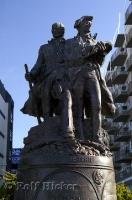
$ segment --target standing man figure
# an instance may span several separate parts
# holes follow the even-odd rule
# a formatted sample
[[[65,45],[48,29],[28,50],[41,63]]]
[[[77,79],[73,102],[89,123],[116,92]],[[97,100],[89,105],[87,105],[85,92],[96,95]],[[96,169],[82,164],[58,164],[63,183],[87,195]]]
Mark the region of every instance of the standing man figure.
[[[41,118],[42,116],[45,120],[51,114],[50,95],[51,86],[52,82],[55,77],[55,71],[59,68],[63,69],[64,67],[64,63],[63,52],[64,48],[65,40],[63,36],[65,31],[64,26],[62,23],[54,23],[52,26],[52,33],[53,37],[48,43],[41,46],[40,47],[37,60],[35,65],[34,66],[31,70],[29,74],[26,74],[26,79],[31,81],[33,84],[33,94],[29,93],[29,98],[26,102],[24,106],[21,110],[24,114],[28,114],[30,115],[37,116],[37,112]],[[38,104],[40,105],[37,105],[39,113],[34,110],[34,103]],[[36,102],[33,102],[35,98]]]
[[[40,47],[38,56],[37,61],[33,68],[31,70],[26,79],[30,79],[33,82],[38,83],[38,79],[40,84],[36,87],[34,87],[33,97],[34,95],[36,99],[41,99],[35,103],[39,103],[38,108],[42,107],[41,111],[42,109],[41,117],[43,117],[46,122],[50,116],[51,117],[54,115],[60,115],[62,132],[66,132],[62,134],[66,135],[72,132],[72,125],[70,126],[68,113],[69,109],[69,101],[70,95],[67,89],[68,89],[67,82],[68,84],[67,77],[67,71],[65,67],[64,58],[64,49],[65,45],[64,32],[65,32],[64,25],[61,23],[54,23],[52,26],[52,31],[53,37],[48,43],[43,45]],[[27,114],[32,113],[30,109],[28,109],[27,102],[22,110],[25,114]],[[70,104],[71,106],[71,102],[70,100]]]
[[[104,57],[111,49],[111,45],[109,43],[97,42],[91,35],[90,29],[92,24],[93,16],[84,16],[77,20],[76,21],[74,27],[78,32],[77,36],[72,39],[67,40],[65,50],[66,63],[69,68],[69,72],[71,79],[71,89],[73,105],[73,116],[74,124],[76,135],[79,139],[84,139],[83,130],[83,126],[84,112],[85,106],[90,107],[89,110],[91,110],[91,116],[93,136],[93,140],[100,143],[102,142],[101,134],[101,90],[99,82],[101,78],[100,73],[97,72],[100,66],[100,62]]]

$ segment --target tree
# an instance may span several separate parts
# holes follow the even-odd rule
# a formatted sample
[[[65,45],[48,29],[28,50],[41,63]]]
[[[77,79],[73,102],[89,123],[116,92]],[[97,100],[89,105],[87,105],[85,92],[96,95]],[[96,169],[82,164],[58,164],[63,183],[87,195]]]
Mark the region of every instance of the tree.
[[[3,177],[3,181],[4,181],[2,186],[0,188],[0,200],[13,200],[14,198],[14,193],[16,186],[16,175],[12,173],[8,172],[5,172],[4,176]]]
[[[117,184],[117,200],[132,200],[132,191],[129,189],[128,188],[126,185],[122,184]]]

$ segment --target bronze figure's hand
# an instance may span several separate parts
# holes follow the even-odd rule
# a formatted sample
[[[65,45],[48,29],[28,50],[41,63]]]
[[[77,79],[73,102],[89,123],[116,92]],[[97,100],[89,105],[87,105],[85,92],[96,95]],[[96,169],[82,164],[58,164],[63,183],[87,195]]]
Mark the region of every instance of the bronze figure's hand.
[[[105,42],[106,51],[105,49],[106,53],[109,53],[112,49],[112,43],[110,42]]]
[[[96,45],[95,46],[97,47],[98,51],[100,51],[104,52],[106,49],[106,47],[105,42],[104,44],[101,40],[99,43],[98,41]]]
[[[28,81],[32,79],[31,78],[30,73],[26,73],[25,75],[25,79]]]

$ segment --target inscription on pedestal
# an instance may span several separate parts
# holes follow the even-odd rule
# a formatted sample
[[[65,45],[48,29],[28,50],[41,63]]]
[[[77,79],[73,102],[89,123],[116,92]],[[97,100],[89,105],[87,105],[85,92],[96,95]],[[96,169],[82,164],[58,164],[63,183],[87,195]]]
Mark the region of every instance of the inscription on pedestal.
[[[35,200],[43,199],[48,200],[84,200],[88,199],[90,195],[90,200],[93,200],[98,199],[97,196],[96,191],[93,185],[92,184],[90,179],[88,180],[87,178],[80,174],[81,173],[70,171],[72,172],[63,172],[55,174],[50,176],[46,182],[42,182],[36,193]],[[65,183],[64,181],[65,179]]]

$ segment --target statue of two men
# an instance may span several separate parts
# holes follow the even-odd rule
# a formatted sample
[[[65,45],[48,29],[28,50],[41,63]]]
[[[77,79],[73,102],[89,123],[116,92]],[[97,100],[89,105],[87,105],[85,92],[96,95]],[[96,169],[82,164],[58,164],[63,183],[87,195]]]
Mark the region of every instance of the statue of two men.
[[[74,38],[66,40],[64,38],[64,27],[62,23],[56,23],[52,25],[52,30],[53,38],[46,44],[40,47],[38,58],[35,66],[31,69],[30,73],[26,75],[26,79],[31,81],[33,84],[32,92],[29,93],[29,98],[22,109],[23,113],[44,118],[45,122],[49,117],[53,117],[56,115],[60,116],[61,120],[61,126],[65,136],[73,137],[72,117],[75,131],[75,137],[84,141],[83,126],[84,117],[90,120],[92,128],[93,140],[100,143],[102,142],[101,137],[101,114],[112,114],[115,112],[115,108],[111,94],[101,76],[100,67],[106,55],[112,48],[110,43],[99,42],[91,35],[90,28],[92,24],[93,16],[84,16],[75,22],[74,27],[78,32]]]

